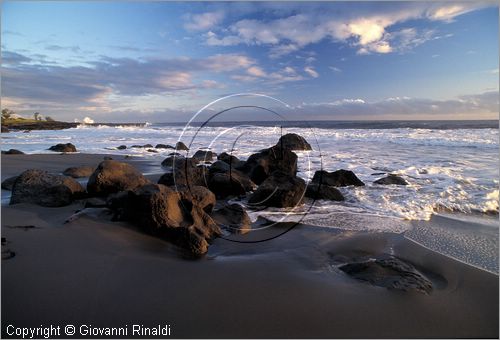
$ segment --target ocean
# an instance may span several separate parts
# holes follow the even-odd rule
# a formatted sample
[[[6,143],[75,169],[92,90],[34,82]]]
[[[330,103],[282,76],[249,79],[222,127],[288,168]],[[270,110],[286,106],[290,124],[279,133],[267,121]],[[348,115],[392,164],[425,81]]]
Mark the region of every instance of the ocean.
[[[179,139],[191,148],[190,155],[199,149],[209,149],[218,153],[229,152],[243,160],[253,153],[276,144],[282,134],[294,132],[302,135],[312,145],[313,151],[295,151],[299,157],[299,176],[307,181],[320,169],[331,171],[342,169],[352,170],[367,186],[339,188],[346,198],[346,202],[317,201],[292,210],[272,209],[249,213],[254,220],[260,216],[279,221],[298,221],[322,227],[337,227],[354,230],[406,232],[412,224],[401,221],[427,221],[437,214],[446,214],[460,220],[477,222],[488,230],[493,228],[498,236],[499,184],[499,121],[364,121],[234,122],[212,122],[208,125],[175,123],[147,124],[143,126],[97,126],[81,125],[76,128],[54,131],[13,132],[2,135],[2,150],[13,148],[28,153],[51,153],[47,149],[53,144],[72,142],[81,153],[99,153],[131,155],[154,161],[148,173],[163,173],[160,163],[173,149],[157,149],[158,153],[148,152],[147,148],[129,148],[134,145],[155,144],[160,143],[174,145]],[[389,173],[400,175],[409,182],[409,186],[379,185],[372,183]],[[339,216],[350,216],[350,222],[338,223]],[[123,151],[115,148],[122,144],[130,147]],[[425,237],[430,240],[435,236],[431,233]],[[466,234],[464,244],[471,239]]]

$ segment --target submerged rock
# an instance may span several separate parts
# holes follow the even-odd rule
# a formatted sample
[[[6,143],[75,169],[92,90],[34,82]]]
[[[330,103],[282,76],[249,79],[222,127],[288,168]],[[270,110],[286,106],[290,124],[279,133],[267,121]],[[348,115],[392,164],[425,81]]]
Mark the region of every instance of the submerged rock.
[[[248,201],[249,204],[257,206],[276,207],[280,208],[287,207],[293,207],[302,202],[304,193],[306,189],[306,185],[304,180],[298,177],[279,171],[274,171],[271,176],[261,183],[257,190],[251,195]]]
[[[341,192],[336,188],[332,186],[326,185],[325,184],[309,183],[306,190],[305,196],[310,198],[317,199],[323,199],[337,201],[342,201],[345,199]]]
[[[385,259],[377,259],[363,262],[349,263],[338,268],[347,274],[357,279],[365,281],[377,286],[406,291],[416,291],[424,293],[430,293],[433,287],[432,282],[419,272],[412,266],[394,257],[390,257]]]
[[[282,136],[281,137],[276,145],[277,146],[282,147],[286,149],[293,150],[312,150],[311,145],[301,136],[297,134],[293,133],[289,133]]]
[[[356,186],[362,186],[366,185],[351,171],[342,169],[332,172],[330,172],[323,170],[316,171],[312,179],[312,183],[323,184],[336,187],[349,186],[351,185]]]
[[[244,208],[238,204],[225,204],[222,208],[217,210],[213,212],[211,216],[219,226],[233,233],[245,234],[251,230],[251,220]]]
[[[406,180],[399,176],[393,174],[389,174],[389,175],[383,178],[377,179],[379,180],[374,181],[375,184],[386,185],[409,185],[409,184]]]
[[[236,168],[247,174],[254,183],[260,184],[270,176],[273,172],[278,170],[291,176],[295,176],[297,172],[297,155],[293,152],[287,149],[276,146],[270,147],[272,148],[265,149],[258,153],[252,154],[242,166]]]
[[[123,150],[127,149],[127,146],[125,145],[121,145],[116,148],[119,150]]]
[[[104,196],[124,190],[133,190],[150,182],[137,170],[129,164],[107,159],[106,161],[101,162],[97,168],[90,177],[87,186],[87,190],[89,194],[99,196]]]
[[[64,144],[60,143],[50,147],[48,150],[54,151],[57,152],[77,152],[77,150],[75,146],[71,143],[68,143]]]
[[[76,181],[72,178],[58,175],[54,175],[42,170],[35,169],[31,169],[25,171],[17,177],[12,188],[12,194],[10,204],[25,203],[32,203],[43,206],[50,207],[58,207],[68,205],[72,203],[74,199],[80,198],[84,196],[85,192],[84,188]]]
[[[64,170],[63,175],[68,176],[75,178],[90,177],[95,170],[95,167],[87,166],[83,166],[79,167],[71,167]]]

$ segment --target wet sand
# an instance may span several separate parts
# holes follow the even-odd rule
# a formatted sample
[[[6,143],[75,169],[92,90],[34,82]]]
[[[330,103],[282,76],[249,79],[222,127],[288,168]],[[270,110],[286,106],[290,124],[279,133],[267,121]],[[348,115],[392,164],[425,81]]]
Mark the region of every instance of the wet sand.
[[[123,222],[112,222],[105,209],[90,209],[72,222],[64,224],[65,220],[84,205],[80,202],[61,208],[46,208],[28,204],[1,207],[2,237],[6,237],[8,243],[1,249],[10,248],[17,256],[2,262],[2,336],[10,323],[18,327],[46,325],[92,325],[96,327],[121,327],[134,324],[149,326],[170,325],[172,338],[396,338],[455,337],[498,338],[498,276],[467,265],[431,251],[407,239],[402,234],[384,233],[349,232],[301,225],[280,237],[264,242],[243,244],[220,239],[215,240],[206,256],[198,260],[186,259],[182,250],[165,241],[144,234]],[[429,294],[391,290],[354,279],[338,269],[339,265],[361,258],[377,257],[383,254],[391,254],[413,265],[433,282],[433,291]],[[104,155],[38,155],[2,156],[2,179],[36,167],[59,173],[69,166],[98,164]],[[238,238],[249,240],[275,235],[287,226],[281,225]],[[129,159],[138,168],[147,168],[148,164]],[[28,225],[37,227],[26,229],[17,227]]]

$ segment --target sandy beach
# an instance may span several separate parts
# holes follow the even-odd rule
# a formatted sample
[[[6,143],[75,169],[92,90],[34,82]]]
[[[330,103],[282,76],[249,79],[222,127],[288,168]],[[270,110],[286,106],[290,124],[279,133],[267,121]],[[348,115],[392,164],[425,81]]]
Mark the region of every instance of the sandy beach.
[[[135,323],[150,327],[169,324],[173,338],[498,338],[498,275],[481,270],[431,251],[395,233],[348,232],[334,229],[300,225],[282,236],[266,242],[241,244],[217,238],[204,257],[196,260],[186,259],[181,249],[168,242],[143,233],[125,222],[113,222],[107,209],[90,208],[69,223],[64,223],[73,213],[83,208],[83,201],[61,208],[49,208],[23,203],[10,206],[3,204],[1,209],[2,235],[7,241],[1,248],[15,252],[15,257],[2,261],[2,337],[8,337],[5,326],[28,327],[43,325],[67,325],[101,327],[124,327]],[[414,266],[431,281],[433,287],[430,293],[389,289],[352,278],[339,269],[340,265],[359,259],[376,258],[383,255],[392,255]],[[2,155],[2,181],[29,168],[38,168],[57,173],[70,166],[97,165],[105,155],[67,154],[55,155]],[[129,162],[142,171],[152,168],[148,162],[112,156],[121,161]],[[261,238],[262,234],[252,233],[237,237],[243,239]],[[282,225],[264,230],[271,235]]]

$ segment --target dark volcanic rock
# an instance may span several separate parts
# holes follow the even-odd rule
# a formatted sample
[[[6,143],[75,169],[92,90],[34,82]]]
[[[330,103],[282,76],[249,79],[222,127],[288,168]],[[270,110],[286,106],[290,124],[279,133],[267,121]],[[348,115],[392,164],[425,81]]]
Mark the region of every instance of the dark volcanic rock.
[[[36,169],[31,169],[23,172],[15,181],[12,190],[12,194],[10,204],[23,203],[32,203],[48,207],[58,207],[68,205],[75,199],[83,197],[85,192],[83,187],[72,178],[63,176],[49,174],[45,171]]]
[[[119,150],[123,150],[127,149],[127,146],[125,145],[121,145],[116,148]]]
[[[302,203],[303,198],[306,188],[306,184],[301,178],[278,171],[274,171],[271,176],[261,183],[257,190],[249,198],[248,203],[256,206],[279,207],[279,208],[296,206],[298,204]]]
[[[147,149],[148,152],[154,153],[158,153],[158,151],[154,149]]]
[[[218,199],[222,199],[231,196],[236,196],[243,195],[247,192],[255,189],[255,185],[247,175],[233,168],[228,164],[220,160],[213,163],[208,169],[209,176],[208,185],[209,189],[215,193]]]
[[[191,157],[200,161],[212,161],[216,154],[211,151],[198,150],[198,151]]]
[[[325,170],[316,171],[312,180],[313,183],[321,184],[325,184],[330,186],[334,186],[338,187],[354,185],[355,186],[364,186],[364,184],[352,171],[346,170],[341,169],[333,172],[323,171]]]
[[[169,145],[163,144],[158,144],[154,147],[158,149],[174,149],[174,147]]]
[[[68,176],[75,178],[90,177],[95,170],[95,167],[87,166],[83,166],[79,167],[71,167],[64,170],[63,175]]]
[[[278,146],[274,146],[268,149],[265,149],[258,153],[251,155],[245,163],[241,166],[237,167],[237,169],[242,171],[248,175],[254,183],[259,184],[269,177],[271,173],[278,170],[291,176],[295,176],[297,172],[297,155],[293,152],[287,149],[282,148]]]
[[[201,186],[194,186],[190,187],[179,188],[182,189],[179,191],[183,199],[194,201],[207,213],[211,213],[216,203],[216,196],[210,190],[205,187]]]
[[[374,181],[374,183],[384,185],[408,185],[409,183],[404,179],[399,176],[393,174],[389,174],[389,175],[383,178],[377,179],[379,180]]]
[[[172,167],[175,165],[180,167],[183,166],[195,166],[200,162],[196,159],[190,158],[186,158],[182,156],[176,155],[172,156],[170,156],[164,159],[161,164],[164,167]]]
[[[10,149],[8,151],[4,151],[0,152],[3,154],[16,155],[23,154],[25,153],[21,151],[16,149]]]
[[[374,285],[392,289],[396,289],[405,291],[409,291],[413,290],[429,294],[432,289],[432,282],[420,273],[412,266],[394,257],[383,259],[379,259],[362,262],[351,263],[341,266],[340,269],[349,275],[357,279],[369,282]]]
[[[1,187],[2,189],[11,191],[15,181],[16,180],[18,176],[13,176],[8,178],[3,181],[2,180]]]
[[[99,196],[104,196],[121,191],[134,189],[149,183],[149,181],[137,170],[131,165],[112,160],[108,160],[100,163],[97,168],[89,178],[87,186],[87,190],[89,194]]]
[[[290,133],[286,134],[281,137],[276,145],[283,148],[291,150],[312,150],[312,149],[309,143],[301,136],[297,134],[293,133]]]
[[[49,150],[57,152],[77,152],[77,150],[75,146],[71,143],[68,143],[64,144],[59,144],[52,146],[47,150]]]
[[[217,210],[213,212],[211,216],[219,226],[233,233],[245,234],[251,230],[251,220],[246,212],[243,207],[238,204],[225,204],[222,208]]]
[[[190,187],[195,186],[207,186],[208,176],[208,172],[203,168],[205,167],[197,166],[197,161],[191,158],[177,157],[172,162],[172,171],[166,173],[159,178],[158,183],[168,186],[186,186]]]
[[[233,166],[234,167],[241,166],[245,163],[244,162],[240,160],[235,156],[229,154],[225,152],[224,152],[217,156],[217,159]]]
[[[137,189],[116,195],[110,202],[110,207],[118,213],[120,218],[131,222],[146,232],[173,242],[189,250],[192,255],[201,255],[207,253],[209,241],[220,234],[220,229],[195,199],[191,200],[180,193],[162,185],[148,184]]]
[[[340,191],[334,187],[323,184],[309,183],[306,190],[305,196],[310,198],[317,199],[324,199],[336,201],[343,201],[344,197]]]
[[[218,173],[222,172],[223,173],[232,170],[230,165],[224,161],[218,160],[210,165],[209,170],[210,174]]]
[[[182,142],[177,142],[175,148],[177,150],[183,151],[187,151],[190,149]]]

